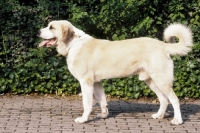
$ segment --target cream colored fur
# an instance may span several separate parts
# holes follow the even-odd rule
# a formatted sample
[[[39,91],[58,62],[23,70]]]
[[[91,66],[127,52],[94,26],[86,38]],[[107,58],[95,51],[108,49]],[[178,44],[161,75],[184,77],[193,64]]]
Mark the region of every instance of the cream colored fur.
[[[82,116],[75,119],[75,122],[82,123],[87,121],[92,110],[93,94],[94,94],[101,107],[102,112],[97,117],[107,118],[108,112],[106,97],[101,82],[103,79],[107,79],[135,75],[139,75],[139,80],[144,81],[157,95],[160,101],[160,107],[157,113],[152,115],[153,119],[163,118],[168,104],[168,100],[171,102],[174,109],[174,119],[170,122],[177,125],[182,123],[179,101],[173,90],[173,62],[170,57],[170,55],[186,55],[191,50],[192,42],[192,35],[190,29],[180,24],[172,24],[164,31],[164,37],[168,43],[154,39],[145,37],[116,41],[103,40],[94,38],[73,26],[70,22],[63,20],[59,21],[53,21],[45,28],[40,30],[39,35],[42,38],[49,40],[53,39],[53,41],[47,45],[55,45],[58,52],[67,58],[68,69],[75,78],[80,82],[83,98],[83,103],[84,111]],[[179,43],[174,43],[174,35],[179,39]]]

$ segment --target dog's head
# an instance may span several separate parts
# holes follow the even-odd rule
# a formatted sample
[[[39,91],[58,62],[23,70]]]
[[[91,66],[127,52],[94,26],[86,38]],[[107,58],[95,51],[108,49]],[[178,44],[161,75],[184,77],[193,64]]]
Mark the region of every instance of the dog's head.
[[[67,45],[74,37],[75,36],[75,32],[72,24],[69,22],[65,20],[62,20],[58,21],[53,21],[49,23],[47,27],[39,30],[38,32],[38,36],[44,39],[39,45],[39,47],[46,46],[46,47],[55,46],[59,45],[60,43],[64,44],[63,43]]]

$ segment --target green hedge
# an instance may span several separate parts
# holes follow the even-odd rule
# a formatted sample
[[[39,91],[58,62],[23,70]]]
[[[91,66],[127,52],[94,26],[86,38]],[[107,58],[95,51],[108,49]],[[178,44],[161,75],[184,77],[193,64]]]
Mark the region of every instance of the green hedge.
[[[38,48],[38,44],[41,40],[37,36],[37,30],[42,27],[46,26],[51,20],[67,19],[77,27],[83,30],[87,33],[95,37],[113,40],[118,40],[144,36],[156,38],[163,40],[163,31],[166,26],[174,22],[179,22],[189,26],[193,33],[194,45],[193,49],[188,56],[183,57],[177,56],[172,56],[175,66],[174,71],[175,75],[174,90],[179,97],[184,97],[199,98],[200,92],[200,36],[200,23],[199,19],[200,15],[200,0],[170,0],[166,1],[162,0],[142,0],[138,1],[128,0],[76,0],[32,0],[28,1],[18,0],[0,0],[0,27],[1,31],[0,42],[0,93],[29,94],[34,92],[43,93],[55,93],[58,95],[66,94],[66,95],[80,93],[80,88],[79,83],[71,75],[67,69],[65,58],[58,55],[54,48]],[[136,98],[144,96],[154,96],[155,94],[142,82],[135,76],[125,78],[108,80],[104,80],[103,83],[106,93],[113,96],[132,98]]]
[[[60,95],[65,92],[67,94],[76,94],[78,90],[76,88],[80,87],[79,86],[79,85],[75,79],[71,76],[67,69],[66,65],[65,58],[64,58],[60,56],[49,56],[52,52],[56,55],[56,53],[51,49],[34,49],[30,48],[27,52],[17,58],[15,63],[12,68],[7,68],[7,66],[3,65],[0,66],[4,69],[2,69],[2,73],[4,73],[1,77],[0,83],[2,84],[1,89],[1,91],[5,91],[8,89],[14,93],[17,94],[23,93],[28,94],[32,92],[49,93],[55,93],[59,95]]]

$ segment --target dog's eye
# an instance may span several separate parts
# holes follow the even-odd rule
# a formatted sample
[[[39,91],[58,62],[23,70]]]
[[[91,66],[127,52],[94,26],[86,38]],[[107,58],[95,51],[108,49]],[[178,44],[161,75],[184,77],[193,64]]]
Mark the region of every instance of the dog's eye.
[[[55,28],[52,26],[49,27],[50,31],[51,30]]]

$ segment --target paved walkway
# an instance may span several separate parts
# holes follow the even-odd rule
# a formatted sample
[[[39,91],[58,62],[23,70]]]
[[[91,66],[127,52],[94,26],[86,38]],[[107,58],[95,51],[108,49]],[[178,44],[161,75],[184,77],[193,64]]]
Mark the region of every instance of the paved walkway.
[[[109,109],[110,113],[109,118],[105,119],[97,119],[96,116],[100,111],[99,106],[94,102],[94,110],[90,117],[88,122],[83,124],[78,124],[74,122],[74,119],[82,114],[82,103],[80,99],[72,99],[72,100],[64,98],[49,97],[17,96],[0,96],[0,133],[118,133],[116,132],[125,133],[176,133],[195,133],[200,132],[200,99],[193,102],[182,103],[181,106],[182,114],[184,122],[182,125],[171,125],[170,122],[173,116],[173,110],[171,105],[169,105],[165,118],[161,120],[155,120],[151,118],[151,114],[157,111],[159,107],[159,104],[154,104],[151,102],[132,102],[128,103],[120,100],[112,100],[108,101],[109,105]]]

